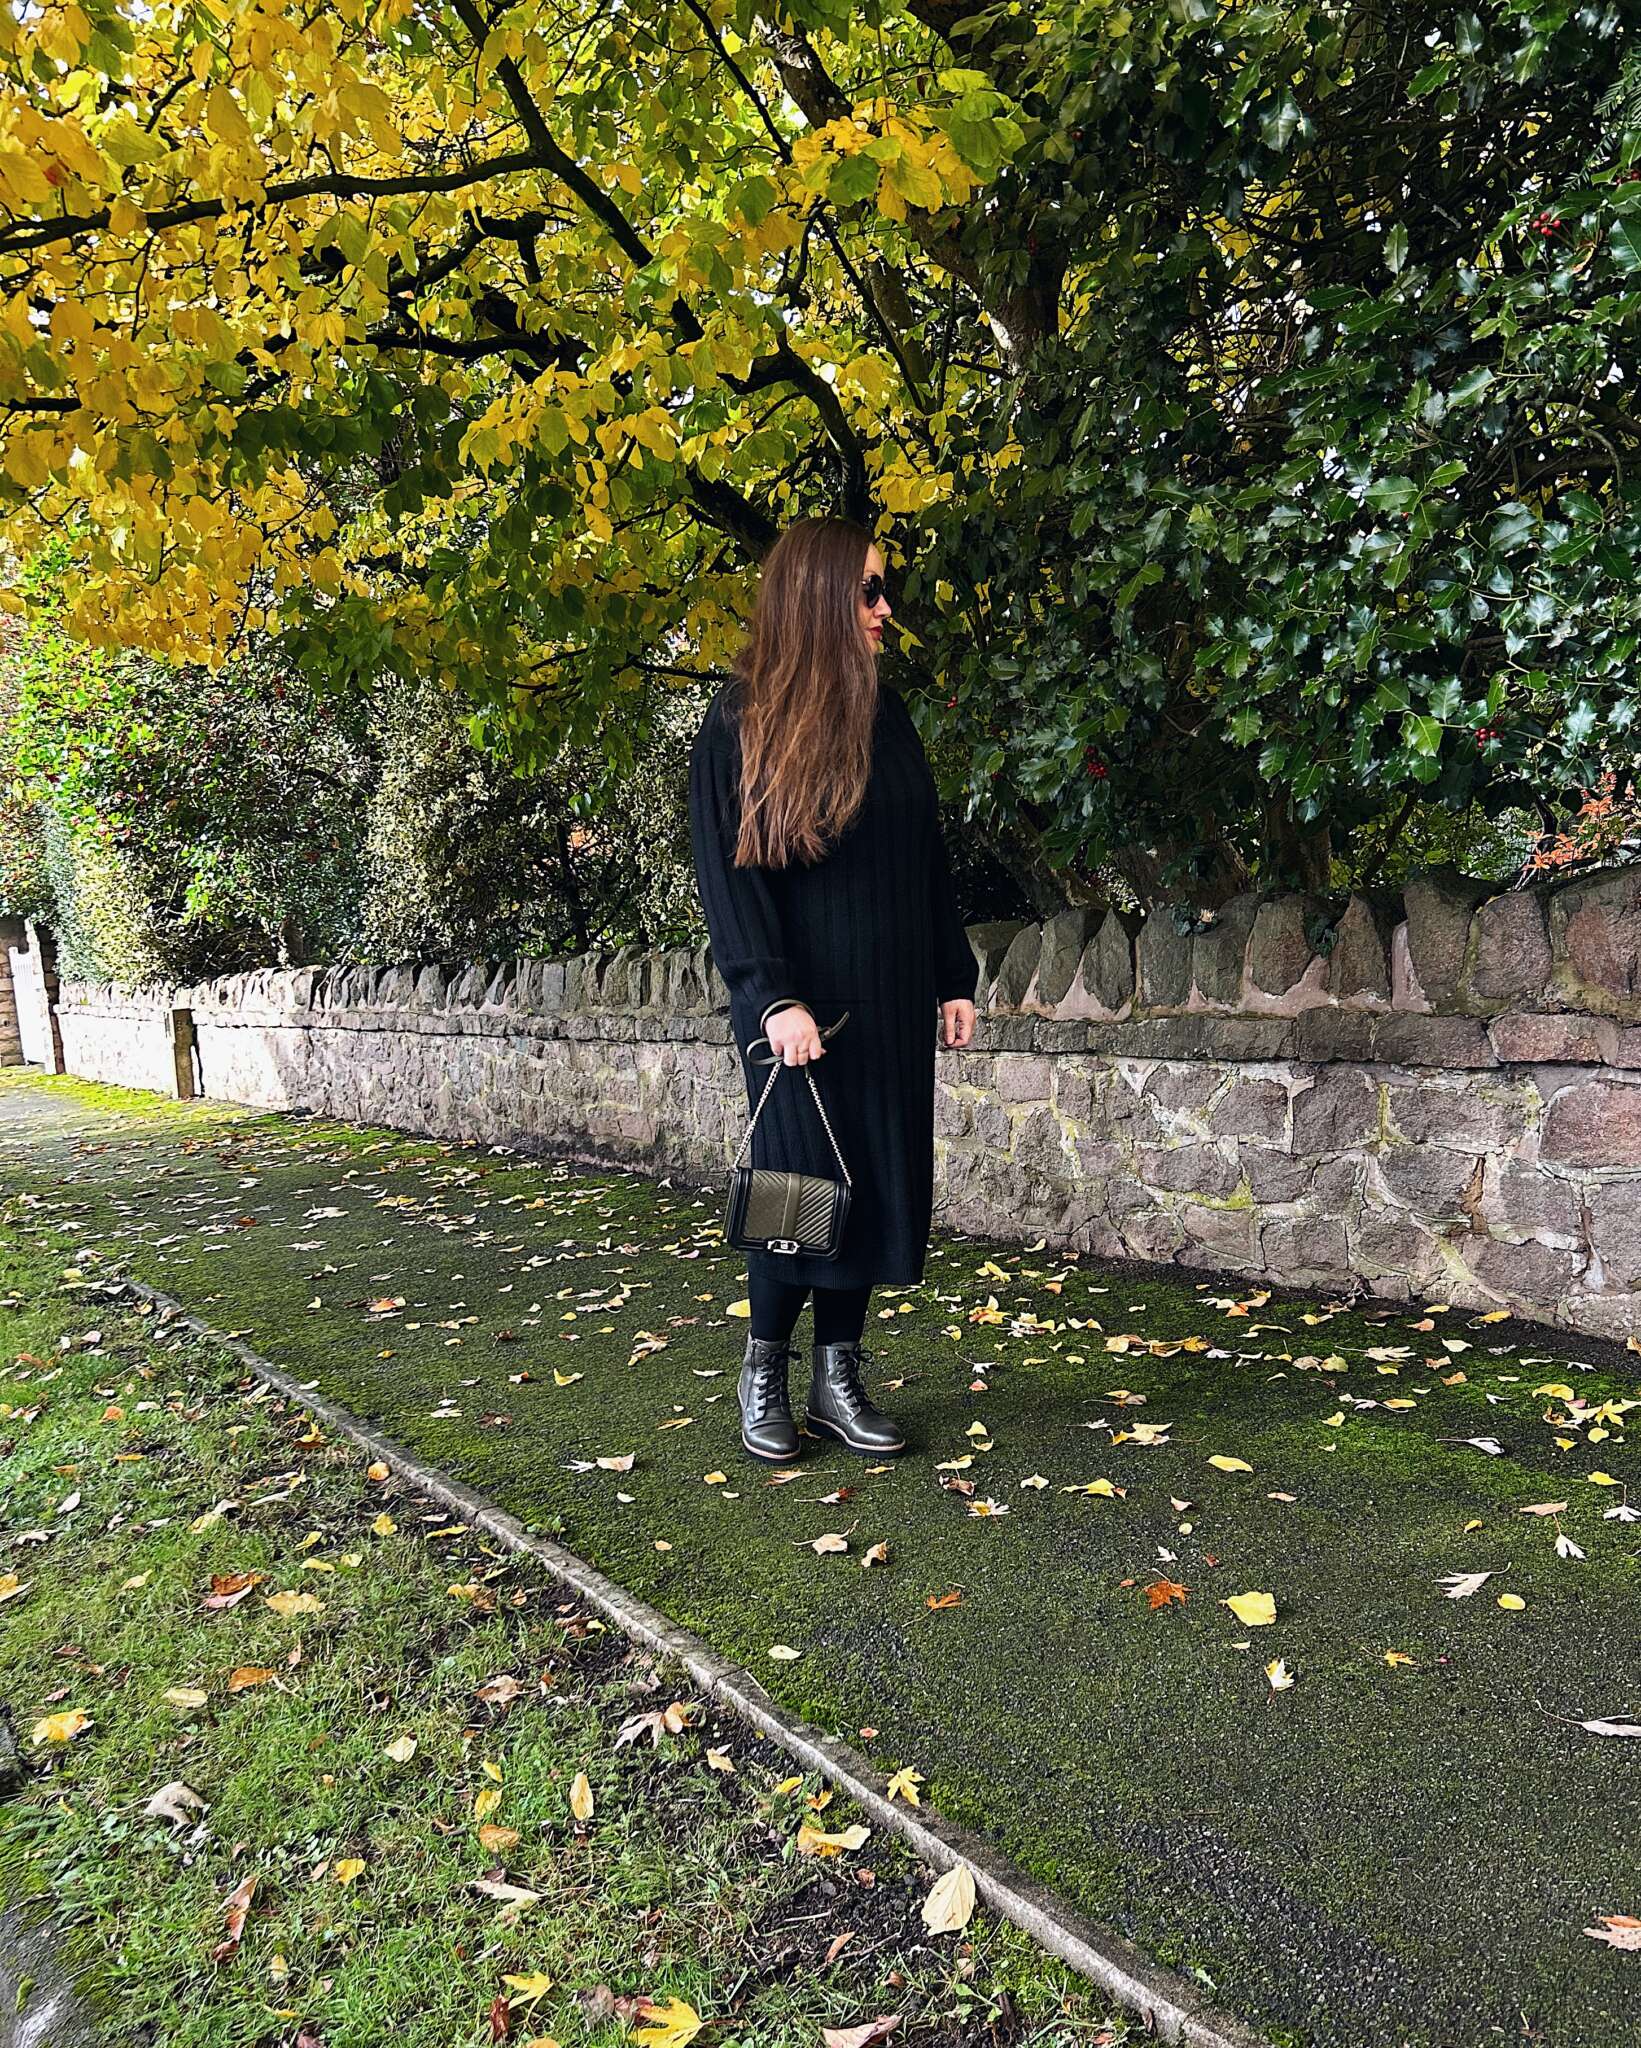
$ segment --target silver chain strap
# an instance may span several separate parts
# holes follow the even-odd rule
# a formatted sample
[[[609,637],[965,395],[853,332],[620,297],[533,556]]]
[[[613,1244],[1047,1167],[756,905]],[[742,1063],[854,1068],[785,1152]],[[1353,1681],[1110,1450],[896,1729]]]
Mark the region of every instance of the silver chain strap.
[[[843,1158],[816,1083],[812,1069],[806,1062],[805,1075],[847,1186],[852,1189],[852,1179]],[[739,1169],[750,1146],[754,1128],[784,1063],[777,1059],[772,1061],[769,1078],[747,1130],[732,1170]],[[832,1024],[820,1030],[820,1037],[825,1038],[838,1029],[847,1019],[849,1013],[845,1010]],[[752,1040],[751,1045],[769,1041],[761,1036]],[[748,1046],[748,1058],[752,1054]]]

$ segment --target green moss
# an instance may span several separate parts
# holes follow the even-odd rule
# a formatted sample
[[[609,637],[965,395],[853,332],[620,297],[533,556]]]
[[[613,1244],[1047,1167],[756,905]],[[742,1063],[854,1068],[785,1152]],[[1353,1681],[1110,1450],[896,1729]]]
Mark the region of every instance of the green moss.
[[[1174,1953],[1262,2026],[1328,2048],[1372,2038],[1449,2048],[1528,2018],[1562,2048],[1630,2048],[1641,2009],[1634,1973],[1580,1931],[1598,1911],[1630,1911],[1639,1759],[1568,1724],[1629,1703],[1638,1542],[1591,1471],[1636,1476],[1622,1424],[1595,1446],[1535,1386],[1565,1378],[1590,1400],[1636,1393],[1616,1363],[1585,1371],[1593,1347],[1510,1331],[1459,1310],[1336,1312],[1326,1304],[937,1237],[922,1288],[877,1290],[867,1338],[915,1452],[885,1473],[809,1445],[800,1482],[779,1487],[738,1454],[733,1407],[745,1266],[721,1246],[717,1194],[277,1118],[224,1119],[183,1141],[159,1118],[83,1154],[34,1127],[32,1225],[87,1275],[103,1260],[141,1272],[571,1546],[751,1669],[773,1694],[896,1765],[925,1771],[930,1800],[1153,1951]],[[1245,1631],[1220,1602],[1247,1589],[1276,1595],[1275,1627]],[[1009,1513],[981,1519],[935,1468],[966,1454],[965,1478]],[[1188,1586],[1187,1601],[1152,1612],[1144,1587],[1164,1575]],[[1493,1572],[1473,1599],[1446,1599],[1443,1573]],[[848,1532],[849,1554],[817,1558],[808,1545],[830,1530]],[[1298,1678],[1274,1695],[1261,1666],[1280,1655]],[[632,1450],[630,1474],[570,1468]],[[1118,1499],[1067,1491],[1102,1476],[1126,1490]],[[1172,1424],[1163,1446],[1136,1440],[1134,1422]],[[890,1566],[862,1572],[857,1559],[882,1539]],[[1246,1459],[1251,1473],[1216,1471],[1214,1454]],[[803,1652],[791,1666],[769,1661],[775,1641]],[[1527,1600],[1515,1615],[1494,1604],[1503,1587]],[[1559,1519],[1518,1511],[1564,1498]],[[1557,1557],[1558,1528],[1587,1554]]]

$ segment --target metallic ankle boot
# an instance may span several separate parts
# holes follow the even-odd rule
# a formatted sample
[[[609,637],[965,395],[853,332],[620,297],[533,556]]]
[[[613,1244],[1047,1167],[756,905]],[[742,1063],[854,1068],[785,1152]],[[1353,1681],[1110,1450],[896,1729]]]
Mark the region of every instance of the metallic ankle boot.
[[[875,1355],[856,1340],[830,1344],[815,1344],[805,1430],[834,1439],[852,1451],[865,1455],[888,1455],[907,1448],[899,1426],[873,1406],[862,1386],[862,1365]]]
[[[792,1345],[749,1335],[738,1384],[742,1446],[753,1456],[770,1463],[787,1463],[798,1456],[799,1436],[791,1412],[788,1384],[788,1366]]]

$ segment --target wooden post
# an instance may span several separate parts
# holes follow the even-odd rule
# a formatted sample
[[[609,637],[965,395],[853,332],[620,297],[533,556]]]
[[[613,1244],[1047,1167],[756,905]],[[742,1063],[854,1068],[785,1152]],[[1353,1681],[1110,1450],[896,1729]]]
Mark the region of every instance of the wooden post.
[[[174,1008],[169,1011],[166,1022],[166,1035],[174,1054],[174,1094],[178,1100],[194,1100],[199,1094],[195,1074],[195,1032],[191,1008]]]

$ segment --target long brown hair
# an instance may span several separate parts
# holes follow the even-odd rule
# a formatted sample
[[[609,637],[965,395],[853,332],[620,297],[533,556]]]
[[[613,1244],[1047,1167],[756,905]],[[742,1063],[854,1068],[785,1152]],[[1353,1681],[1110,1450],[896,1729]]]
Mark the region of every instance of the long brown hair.
[[[741,821],[734,862],[779,867],[794,859],[816,860],[860,809],[869,776],[878,693],[876,660],[861,628],[859,606],[870,533],[855,521],[827,517],[797,520],[786,527],[764,558],[748,640],[734,659],[741,748]]]

